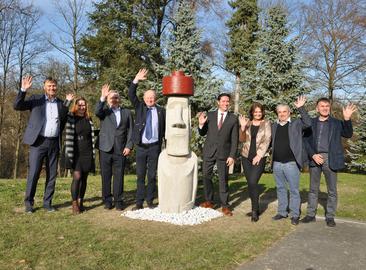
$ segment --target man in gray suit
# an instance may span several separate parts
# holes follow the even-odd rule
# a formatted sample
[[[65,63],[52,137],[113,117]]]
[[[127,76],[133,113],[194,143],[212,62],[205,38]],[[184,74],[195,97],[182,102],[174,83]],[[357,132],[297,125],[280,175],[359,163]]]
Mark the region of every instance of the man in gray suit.
[[[278,203],[278,207],[277,214],[271,219],[278,220],[288,217],[288,209],[289,207],[291,218],[291,225],[298,225],[299,221],[301,200],[299,190],[300,170],[302,167],[304,162],[303,153],[303,139],[302,141],[303,131],[311,125],[311,119],[304,107],[303,107],[306,101],[306,97],[300,96],[294,104],[298,110],[301,116],[300,120],[291,118],[291,112],[289,106],[282,104],[278,105],[276,110],[278,118],[272,127],[272,151],[273,157],[272,159],[273,173],[276,183]],[[288,195],[287,186],[289,187],[290,195],[290,199],[288,203]]]
[[[116,210],[123,211],[123,195],[124,173],[126,158],[130,153],[133,144],[131,138],[132,134],[133,122],[132,116],[130,110],[123,108],[119,106],[120,100],[119,94],[115,91],[110,90],[108,84],[102,86],[100,102],[96,105],[95,114],[101,120],[99,138],[100,161],[102,181],[102,195],[105,209],[112,209],[115,204]],[[113,197],[111,191],[111,183],[112,173],[113,175]]]
[[[229,196],[228,183],[228,169],[234,162],[236,155],[238,140],[238,117],[232,113],[228,112],[230,104],[230,95],[226,93],[221,93],[217,99],[218,109],[207,114],[201,113],[199,115],[199,134],[203,136],[207,135],[203,150],[203,179],[205,199],[206,201],[200,204],[201,207],[209,208],[213,208],[213,185],[212,181],[214,164],[216,163],[218,172],[219,182],[219,192],[223,215],[232,216],[228,200]]]
[[[25,195],[25,213],[34,213],[34,198],[44,158],[46,161],[46,179],[44,196],[43,201],[43,206],[47,211],[52,212],[56,210],[52,207],[52,200],[55,188],[57,170],[58,156],[60,148],[60,143],[63,127],[65,126],[68,110],[68,106],[73,98],[73,93],[66,96],[67,102],[65,103],[57,97],[57,81],[49,76],[44,82],[44,88],[45,94],[39,95],[33,95],[29,98],[25,99],[27,91],[32,86],[32,76],[27,76],[22,79],[22,86],[18,94],[14,103],[14,109],[23,111],[28,109],[31,113],[23,139],[24,143],[30,145],[29,154],[29,169],[27,179],[27,183]]]

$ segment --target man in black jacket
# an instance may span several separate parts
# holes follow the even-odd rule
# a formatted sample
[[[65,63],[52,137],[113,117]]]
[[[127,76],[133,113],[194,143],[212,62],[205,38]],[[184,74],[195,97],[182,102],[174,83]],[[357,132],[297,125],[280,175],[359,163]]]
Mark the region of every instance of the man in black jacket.
[[[29,169],[27,179],[27,183],[25,195],[25,213],[34,213],[34,198],[44,158],[46,161],[46,179],[44,196],[43,201],[43,207],[49,212],[56,211],[52,206],[52,200],[55,188],[58,158],[61,143],[62,131],[66,122],[68,110],[68,106],[73,98],[73,93],[66,96],[67,102],[65,103],[57,97],[57,81],[49,76],[44,82],[44,89],[45,93],[41,95],[33,95],[25,100],[26,93],[32,84],[32,76],[27,76],[22,79],[22,86],[18,94],[14,103],[14,110],[30,110],[30,115],[28,123],[23,139],[24,143],[30,145],[29,154]]]
[[[308,199],[307,215],[300,221],[307,223],[315,221],[315,217],[317,208],[321,173],[323,172],[325,176],[328,193],[326,212],[326,222],[327,226],[334,227],[336,224],[334,220],[337,204],[337,171],[343,169],[345,165],[344,152],[341,138],[351,138],[353,133],[351,118],[352,115],[357,109],[355,105],[351,104],[343,108],[343,121],[330,116],[331,104],[329,98],[321,98],[317,101],[316,110],[320,116],[312,119],[312,125],[304,139],[304,145],[310,161],[310,185]]]
[[[221,93],[217,99],[218,109],[214,111],[208,112],[208,114],[202,113],[199,114],[199,134],[203,136],[207,135],[203,150],[203,179],[205,198],[206,201],[200,204],[201,207],[209,208],[213,208],[213,185],[212,181],[214,164],[216,163],[218,172],[219,182],[219,192],[223,215],[232,216],[229,203],[228,176],[228,168],[233,164],[236,157],[236,154],[238,142],[238,119],[236,115],[228,111],[230,103],[230,95],[226,93]]]
[[[100,162],[101,166],[102,186],[102,193],[105,209],[112,209],[113,205],[112,198],[114,198],[114,203],[117,210],[123,210],[123,196],[124,174],[126,159],[133,147],[132,138],[133,119],[130,110],[119,107],[120,100],[119,95],[116,91],[109,91],[109,85],[103,85],[100,100],[96,106],[95,113],[101,122],[99,137]],[[111,184],[112,172],[113,174],[113,197],[111,192]]]
[[[156,94],[154,90],[148,90],[144,92],[143,101],[138,100],[136,93],[138,82],[145,79],[146,81],[148,70],[142,68],[136,75],[128,90],[128,96],[135,109],[135,124],[132,135],[132,140],[136,147],[136,165],[137,183],[136,206],[132,209],[135,210],[142,209],[144,200],[146,200],[149,208],[153,208],[154,206],[153,201],[156,188],[156,175],[159,155],[161,151],[162,142],[165,135],[165,109],[156,104]],[[145,178],[147,172],[147,187],[146,198],[145,195]]]

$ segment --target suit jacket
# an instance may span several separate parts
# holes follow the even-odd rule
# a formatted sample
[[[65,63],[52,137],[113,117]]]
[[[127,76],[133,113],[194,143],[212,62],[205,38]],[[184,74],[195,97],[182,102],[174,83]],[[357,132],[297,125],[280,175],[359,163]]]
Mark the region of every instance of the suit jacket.
[[[135,111],[135,125],[133,129],[132,135],[132,139],[133,143],[137,144],[141,144],[142,140],[142,137],[144,130],[146,122],[147,107],[145,102],[139,100],[136,94],[137,84],[131,83],[128,91],[128,95],[129,99],[134,107]],[[155,105],[157,109],[158,117],[158,139],[160,146],[165,136],[165,109],[158,105]]]
[[[344,121],[329,116],[329,148],[328,157],[329,167],[333,170],[340,170],[344,168],[345,164],[344,151],[342,143],[342,137],[347,138],[351,138],[353,134],[352,120]],[[315,154],[317,154],[316,147],[316,143],[317,125],[318,117],[311,119],[311,126],[306,132],[304,139],[304,143],[305,147],[309,160],[309,166],[313,167],[317,166],[312,157]]]
[[[257,153],[260,157],[264,157],[265,156],[271,141],[271,125],[270,121],[266,120],[265,120],[260,123],[257,135],[256,136],[256,149]],[[252,121],[249,121],[244,132],[240,128],[239,131],[239,142],[243,142],[242,153],[243,157],[248,157],[250,147],[251,139],[251,131]]]
[[[300,107],[299,110],[301,117],[300,119],[291,120],[288,128],[289,140],[290,148],[295,158],[297,164],[299,168],[303,167],[305,161],[303,153],[304,153],[303,142],[303,131],[307,128],[311,126],[311,119],[304,107]],[[275,140],[276,132],[278,124],[276,121],[272,126],[272,154],[275,150],[275,143],[274,145]]]
[[[237,149],[238,143],[238,120],[237,116],[232,113],[228,112],[226,117],[220,130],[218,129],[218,125],[217,120],[218,110],[214,111],[208,112],[207,116],[207,120],[202,128],[198,130],[200,135],[203,136],[207,135],[205,143],[203,149],[203,158],[212,158],[216,155],[217,159],[225,159],[225,160],[229,157],[236,158]]]
[[[123,149],[126,148],[132,149],[133,145],[131,138],[132,138],[133,120],[132,115],[130,110],[124,108],[120,108],[121,118],[120,124],[117,126],[116,118],[114,113],[111,108],[107,107],[106,102],[99,101],[96,106],[95,113],[100,120],[99,145],[99,150],[106,152],[111,151],[114,147],[114,151],[122,154]]]
[[[18,94],[13,105],[15,110],[25,111],[26,109],[31,111],[27,126],[24,134],[23,141],[25,144],[32,145],[34,144],[38,137],[46,120],[46,99],[44,94],[38,95],[33,95],[26,99],[25,100],[26,93],[19,90]],[[70,102],[64,102],[60,99],[56,98],[57,105],[60,122],[59,138],[63,137],[62,136],[62,131],[65,126],[66,121],[68,112],[68,106]]]

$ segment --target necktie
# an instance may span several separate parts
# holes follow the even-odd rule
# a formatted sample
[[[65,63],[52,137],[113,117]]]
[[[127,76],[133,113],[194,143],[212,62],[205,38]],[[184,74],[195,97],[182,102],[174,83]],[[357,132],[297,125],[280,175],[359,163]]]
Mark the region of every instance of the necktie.
[[[220,130],[223,124],[223,119],[224,113],[221,113],[221,117],[219,122],[218,125],[218,129]]]
[[[149,108],[147,109],[146,122],[145,133],[146,139],[150,140],[152,137],[152,112],[151,108]]]

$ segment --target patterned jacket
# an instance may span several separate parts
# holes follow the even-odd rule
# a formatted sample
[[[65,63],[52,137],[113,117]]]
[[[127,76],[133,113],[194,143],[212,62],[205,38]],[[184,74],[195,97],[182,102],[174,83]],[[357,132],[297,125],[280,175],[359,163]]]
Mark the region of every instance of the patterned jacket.
[[[268,156],[268,149],[271,142],[271,125],[270,121],[266,120],[265,120],[260,123],[258,131],[256,138],[256,154],[263,158],[264,156]],[[248,157],[250,147],[251,139],[251,129],[252,121],[249,121],[245,129],[245,131],[242,131],[240,127],[239,132],[239,141],[244,143],[243,144],[242,150],[241,152],[243,157]]]
[[[69,112],[67,119],[66,124],[66,128],[65,149],[65,153],[66,167],[71,169],[74,162],[74,156],[75,128],[75,118],[73,114]],[[91,119],[89,119],[89,123],[91,128],[92,143],[93,151],[93,158],[95,162],[96,146],[97,137],[95,134],[95,129],[93,123]]]

